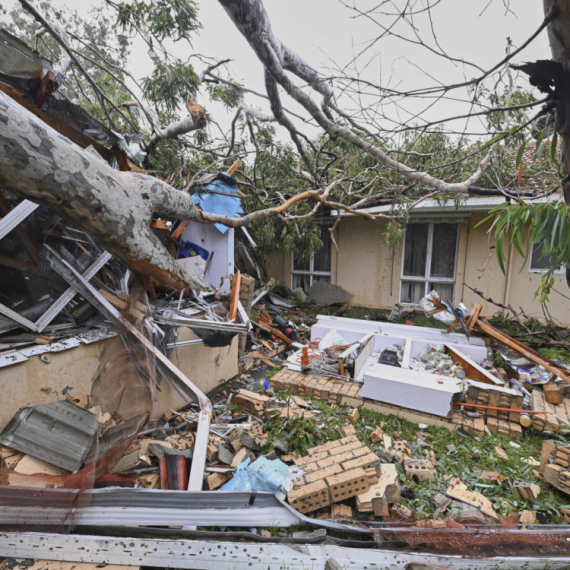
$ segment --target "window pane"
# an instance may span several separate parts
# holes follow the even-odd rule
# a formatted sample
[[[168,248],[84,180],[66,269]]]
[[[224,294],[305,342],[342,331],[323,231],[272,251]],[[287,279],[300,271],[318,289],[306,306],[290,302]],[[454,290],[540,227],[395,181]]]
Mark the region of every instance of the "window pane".
[[[402,281],[401,283],[400,302],[405,303],[410,303],[417,304],[425,295],[425,282],[420,282]]]
[[[297,289],[295,288],[301,287],[306,293],[310,288],[310,275],[292,275],[292,289]]]
[[[429,291],[435,290],[439,296],[440,300],[444,302],[453,301],[454,288],[454,284],[446,283],[429,283]]]
[[[531,260],[531,269],[536,270],[542,270],[549,269],[552,265],[549,256],[542,256],[543,242],[541,241],[532,245],[532,249]]]
[[[442,224],[434,224],[431,267],[431,277],[455,278],[455,261],[458,230],[457,224],[440,223]]]
[[[331,272],[331,266],[332,242],[330,237],[330,233],[327,228],[323,227],[321,230],[321,239],[323,243],[322,247],[315,253],[314,260],[314,271]]]
[[[313,284],[317,281],[331,282],[331,278],[330,276],[314,275],[313,276]]]
[[[425,276],[427,248],[428,232],[429,224],[409,224],[406,226],[403,276]]]
[[[293,257],[293,270],[304,270],[309,271],[310,269],[310,260],[303,262],[297,259],[297,258],[294,254]]]

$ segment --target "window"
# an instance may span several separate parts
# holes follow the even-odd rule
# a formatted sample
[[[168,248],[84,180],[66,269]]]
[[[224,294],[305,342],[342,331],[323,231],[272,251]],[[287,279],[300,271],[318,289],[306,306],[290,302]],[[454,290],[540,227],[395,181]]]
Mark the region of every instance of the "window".
[[[323,227],[321,230],[321,236],[322,246],[309,261],[303,262],[296,260],[292,253],[292,290],[301,287],[306,293],[312,286],[315,281],[322,281],[331,282],[332,244],[328,229]]]
[[[404,240],[400,297],[400,303],[416,304],[433,289],[443,301],[453,300],[456,269],[456,261],[459,225],[448,223],[413,223],[407,225]]]
[[[549,256],[543,256],[543,240],[532,245],[532,249],[530,262],[530,266],[529,268],[530,272],[540,273],[550,268],[552,264]],[[555,269],[554,273],[565,273],[565,267],[562,267]]]

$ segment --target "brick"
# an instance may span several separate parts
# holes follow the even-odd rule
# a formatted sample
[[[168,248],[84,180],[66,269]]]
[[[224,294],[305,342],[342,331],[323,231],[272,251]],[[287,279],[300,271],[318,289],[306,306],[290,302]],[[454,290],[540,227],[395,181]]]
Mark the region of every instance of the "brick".
[[[305,475],[305,479],[307,483],[312,483],[318,480],[325,479],[330,476],[333,476],[342,472],[343,471],[341,466],[337,464],[325,468],[314,471]]]
[[[357,468],[352,470],[343,472],[326,478],[325,480],[330,490],[333,502],[338,502],[362,493],[368,490],[370,486],[364,469]]]
[[[288,493],[287,497],[290,505],[301,513],[306,513],[326,507],[331,504],[329,490],[325,481],[320,480],[311,484],[305,485],[298,489]]]
[[[365,468],[379,461],[377,456],[373,453],[369,453],[365,455],[342,463],[343,470],[348,470],[359,467]]]
[[[352,435],[356,433],[355,427],[351,424],[341,428],[339,431],[342,437],[346,437]]]
[[[352,509],[350,506],[343,504],[333,504],[331,508],[331,514],[332,518],[351,518],[353,513],[352,514]]]
[[[329,455],[328,457],[317,462],[319,468],[323,468],[336,463],[341,463],[349,460],[353,458],[354,456],[352,451],[345,451],[347,452],[335,455]]]
[[[367,449],[360,441],[356,440],[341,446],[336,447],[330,450],[328,454],[332,456],[337,455],[344,453],[348,451],[355,451],[361,449]]]
[[[325,451],[327,451],[333,448],[341,445],[342,440],[334,440],[325,444],[311,448],[307,450],[307,455],[311,455],[315,453],[319,453]]]
[[[426,461],[421,459],[409,459],[404,461],[404,469],[407,478],[419,482],[427,481],[432,482],[434,481],[434,473]]]
[[[558,487],[560,473],[564,471],[564,467],[554,464],[545,464],[543,471],[543,475],[544,481],[555,487]]]
[[[352,423],[354,423],[360,419],[360,415],[358,409],[354,408],[349,412],[347,416],[348,420]]]
[[[301,467],[306,464],[321,460],[329,457],[329,453],[326,451],[318,453],[296,458],[294,462],[297,466]]]
[[[543,386],[545,400],[550,404],[554,404],[554,405],[562,403],[562,393],[559,387],[554,385],[547,384]]]
[[[229,480],[229,476],[227,474],[219,473],[211,473],[205,475],[205,480],[206,486],[208,490],[213,490],[219,487]]]
[[[370,435],[370,439],[373,443],[377,443],[383,440],[383,430],[380,428],[376,428]]]

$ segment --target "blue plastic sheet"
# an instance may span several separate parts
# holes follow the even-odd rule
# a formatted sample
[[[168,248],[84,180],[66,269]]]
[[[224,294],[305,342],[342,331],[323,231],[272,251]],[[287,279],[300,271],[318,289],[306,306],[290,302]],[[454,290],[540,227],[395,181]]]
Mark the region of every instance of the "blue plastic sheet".
[[[279,459],[269,460],[264,457],[260,457],[249,465],[250,460],[247,459],[238,464],[233,478],[220,488],[225,491],[238,490],[248,491],[252,490],[270,492],[276,494],[280,492],[287,481],[292,475],[287,465]]]
[[[219,174],[215,182],[209,184],[204,187],[205,190],[212,190],[225,193],[234,194],[236,197],[222,195],[213,193],[203,192],[201,197],[196,194],[192,196],[194,203],[200,206],[203,211],[223,215],[234,218],[239,216],[242,213],[241,200],[237,192],[237,188],[233,177],[225,174]],[[223,234],[227,233],[228,227],[222,224],[216,223],[215,227]]]

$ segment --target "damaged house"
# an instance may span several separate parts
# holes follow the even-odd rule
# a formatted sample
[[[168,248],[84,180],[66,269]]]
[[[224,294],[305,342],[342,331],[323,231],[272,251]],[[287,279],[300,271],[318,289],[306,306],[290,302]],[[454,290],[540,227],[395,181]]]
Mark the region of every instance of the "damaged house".
[[[297,263],[292,255],[275,255],[270,261],[268,282],[242,244],[253,242],[243,225],[284,212],[297,198],[245,215],[240,201],[251,184],[237,176],[238,165],[200,177],[191,196],[137,166],[141,141],[111,130],[66,97],[55,65],[0,29],[0,148],[11,147],[0,161],[0,570],[86,564],[86,570],[102,566],[239,569],[364,569],[564,568],[570,566],[570,446],[565,439],[570,423],[570,367],[564,362],[534,349],[487,322],[492,308],[466,289],[489,257],[486,227],[477,225],[499,198],[470,198],[457,208],[425,199],[413,212],[401,248],[380,246],[381,226],[344,212],[335,232],[336,249],[324,229],[323,247],[309,262]],[[320,293],[320,305],[352,303],[379,308],[417,304],[435,328],[391,321],[308,314],[308,305],[289,289]],[[517,252],[509,251],[506,277],[489,267],[478,282],[486,296],[527,308],[543,261],[533,253],[529,270],[516,275]],[[188,98],[185,117],[175,127],[199,129],[206,123],[205,110]]]
[[[549,260],[542,255],[542,243],[534,243],[527,262],[511,243],[505,245],[505,274],[500,268],[494,255],[490,257],[496,244],[496,237],[489,231],[494,220],[489,219],[489,211],[504,203],[504,199],[496,197],[471,197],[457,205],[453,199],[443,203],[433,199],[424,199],[413,209],[400,246],[391,247],[383,243],[387,222],[382,220],[368,220],[352,213],[340,212],[341,220],[335,227],[334,238],[338,247],[333,244],[328,229],[322,232],[323,247],[308,264],[296,261],[294,254],[281,252],[272,256],[268,268],[269,275],[284,281],[294,289],[301,286],[306,294],[316,281],[327,281],[346,290],[346,303],[367,307],[390,309],[397,303],[412,310],[430,291],[436,290],[442,300],[469,305],[482,300],[470,287],[476,287],[485,297],[506,306],[511,305],[530,317],[543,318],[542,311],[536,301],[535,293],[540,287],[543,272],[549,265]],[[563,299],[556,291],[564,291],[566,287],[565,268],[554,271],[554,298]],[[557,309],[556,320],[564,325],[570,324],[570,309],[566,303],[560,302]],[[361,209],[361,213],[374,215],[391,212],[391,204]],[[489,317],[499,309],[484,298],[482,315]],[[337,213],[332,211],[330,226],[337,220]],[[531,203],[544,203],[546,199],[540,198]]]

